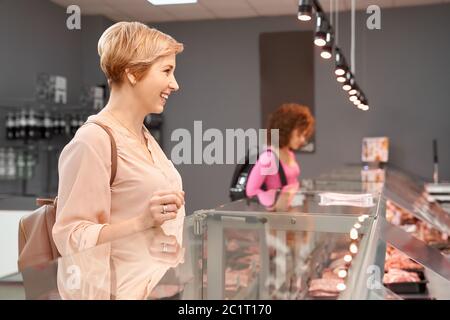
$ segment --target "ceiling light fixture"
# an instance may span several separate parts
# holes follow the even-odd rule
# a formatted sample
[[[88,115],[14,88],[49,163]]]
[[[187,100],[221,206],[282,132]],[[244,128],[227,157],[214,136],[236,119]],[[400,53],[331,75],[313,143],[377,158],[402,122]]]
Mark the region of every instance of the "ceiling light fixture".
[[[325,59],[329,59],[332,57],[333,49],[334,37],[331,31],[332,30],[329,30],[326,35],[326,44],[327,45],[323,46],[321,53],[321,57]]]
[[[351,76],[351,72],[349,71],[348,70],[345,74],[345,75],[338,76],[336,80],[341,83],[345,83],[344,82],[348,79],[346,78]]]
[[[190,4],[197,3],[197,0],[146,0],[149,2],[154,5],[166,5],[183,4]]]
[[[354,87],[355,83],[355,81],[351,73],[349,71],[346,75],[346,80],[342,88],[345,91],[349,91]]]
[[[357,85],[356,84],[351,88],[353,89],[350,89],[348,93],[350,94],[348,95],[355,95],[357,94],[359,89]]]
[[[336,64],[335,73],[337,76],[341,76],[345,74],[348,70],[348,69],[345,58],[342,54],[341,50],[337,47],[335,49],[335,58]]]
[[[322,47],[326,45],[326,39],[328,28],[328,23],[326,19],[325,18],[323,13],[317,13],[316,24],[316,31],[315,38],[314,42],[316,46]]]
[[[312,0],[299,0],[299,4],[298,19],[301,21],[310,21],[312,17]]]

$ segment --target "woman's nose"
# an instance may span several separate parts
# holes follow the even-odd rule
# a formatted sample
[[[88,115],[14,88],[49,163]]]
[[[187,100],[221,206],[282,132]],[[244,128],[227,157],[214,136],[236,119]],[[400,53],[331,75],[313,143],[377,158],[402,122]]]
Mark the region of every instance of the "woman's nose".
[[[172,91],[176,91],[179,90],[179,86],[175,78],[173,78],[169,84],[169,86]]]

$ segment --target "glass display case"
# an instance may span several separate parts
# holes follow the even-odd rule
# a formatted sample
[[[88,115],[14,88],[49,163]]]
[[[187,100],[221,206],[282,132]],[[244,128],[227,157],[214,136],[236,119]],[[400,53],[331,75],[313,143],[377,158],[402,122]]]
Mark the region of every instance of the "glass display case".
[[[260,299],[450,299],[450,261],[435,247],[429,245],[406,230],[386,220],[386,197],[383,192],[367,191],[361,181],[318,180],[297,188],[268,191],[263,202],[252,200],[239,200],[208,210],[200,210],[189,216],[170,221],[160,228],[155,228],[83,251],[0,279],[0,299]]]
[[[379,237],[378,229],[380,213],[384,212],[384,204],[380,202],[379,194],[358,194],[352,193],[342,194],[298,190],[280,193],[276,200],[277,204],[269,208],[253,201],[241,200],[224,205],[215,209],[196,212],[194,216],[204,224],[205,243],[203,264],[204,278],[204,299],[281,299],[285,300],[310,299],[371,299],[383,297],[395,297],[395,295],[384,289],[381,282],[385,248]],[[349,201],[348,195],[354,197]]]
[[[385,279],[386,285],[392,288],[404,298],[411,299],[426,298],[450,299],[450,289],[448,285],[448,261],[450,249],[450,240],[448,236],[450,229],[450,213],[445,211],[438,203],[428,201],[425,191],[425,182],[418,178],[401,170],[388,167],[382,169],[357,166],[347,166],[322,175],[313,184],[329,186],[344,184],[359,184],[365,190],[382,190],[382,194],[386,204],[386,226],[392,231],[387,234],[397,234],[397,237],[392,238],[388,241],[385,270],[386,274]],[[417,285],[392,283],[397,278],[395,273],[399,269],[409,271],[408,265],[417,273],[420,281],[414,280]],[[420,266],[411,264],[409,258],[418,261]],[[400,279],[409,275],[399,273]],[[393,277],[389,269],[395,269]],[[427,252],[419,256],[418,252]],[[433,263],[440,260],[442,263]],[[403,245],[404,241],[408,246]]]
[[[202,239],[195,235],[192,217],[182,217],[165,224],[163,227],[149,229],[145,231],[88,249],[75,254],[65,256],[45,264],[33,266],[23,270],[19,273],[0,278],[0,299],[36,299],[53,300],[68,299],[87,300],[97,299],[101,300],[130,299],[202,299],[201,272],[201,257]]]

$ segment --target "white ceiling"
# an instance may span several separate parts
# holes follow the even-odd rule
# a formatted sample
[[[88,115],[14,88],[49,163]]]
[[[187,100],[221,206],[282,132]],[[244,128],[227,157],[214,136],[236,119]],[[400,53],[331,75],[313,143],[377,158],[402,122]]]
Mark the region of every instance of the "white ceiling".
[[[198,0],[198,4],[187,4],[160,6],[155,6],[151,4],[146,0],[50,0],[53,2],[64,7],[75,4],[80,6],[82,14],[91,15],[103,15],[114,21],[124,21],[159,22],[216,19],[269,16],[288,15],[296,15],[298,8],[299,0]],[[356,0],[356,5],[357,9],[365,9],[370,5],[376,4],[383,8],[434,4],[445,3],[450,3],[450,0]],[[351,0],[337,0],[340,10],[349,10],[351,6]],[[321,0],[320,3],[325,11],[329,11],[330,0]]]

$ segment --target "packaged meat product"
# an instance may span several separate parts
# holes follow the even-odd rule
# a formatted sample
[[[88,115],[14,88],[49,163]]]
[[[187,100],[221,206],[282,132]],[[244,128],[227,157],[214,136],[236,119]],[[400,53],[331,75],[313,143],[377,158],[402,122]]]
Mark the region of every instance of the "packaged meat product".
[[[326,268],[328,269],[324,269],[322,273],[322,278],[325,279],[340,279],[337,273],[337,271],[335,274],[335,270],[339,271],[337,270],[339,269],[334,269]]]
[[[309,296],[314,297],[337,297],[338,295],[338,293],[336,292],[330,292],[324,291],[317,290],[313,291],[309,291]]]
[[[348,255],[348,250],[339,250],[341,251],[336,251],[331,253],[330,255],[330,259],[333,260],[339,259],[344,257],[347,253]]]
[[[384,285],[392,291],[397,294],[422,294],[427,292],[427,283],[428,281],[424,279],[423,273],[411,272],[405,274],[406,271],[402,270],[392,271],[388,273],[384,276]],[[408,296],[408,300],[414,297]],[[400,282],[404,280],[407,282]]]
[[[247,287],[249,283],[249,281],[251,274],[251,270],[249,269],[235,270],[228,268],[227,268],[225,272],[225,283],[226,289],[232,290],[233,288],[242,287]]]
[[[399,269],[391,268],[384,276],[382,281],[386,284],[394,283],[409,282],[420,282],[421,280],[416,272],[410,272]]]
[[[237,240],[233,239],[229,240],[228,240],[226,244],[226,250],[229,252],[233,252],[238,250],[239,248],[239,242]]]
[[[388,271],[393,268],[396,269],[422,270],[423,270],[423,267],[419,264],[412,260],[406,255],[400,251],[394,248],[390,247],[390,250],[388,246],[389,251],[388,249],[387,251],[385,265],[385,270]]]
[[[340,259],[335,260],[330,263],[329,268],[333,269],[341,267],[345,267],[347,263],[345,262],[344,258],[340,258]]]
[[[309,291],[322,291],[338,293],[340,292],[337,287],[339,283],[343,283],[345,282],[341,279],[325,279],[321,278],[319,279],[315,279],[311,280],[309,288]]]

